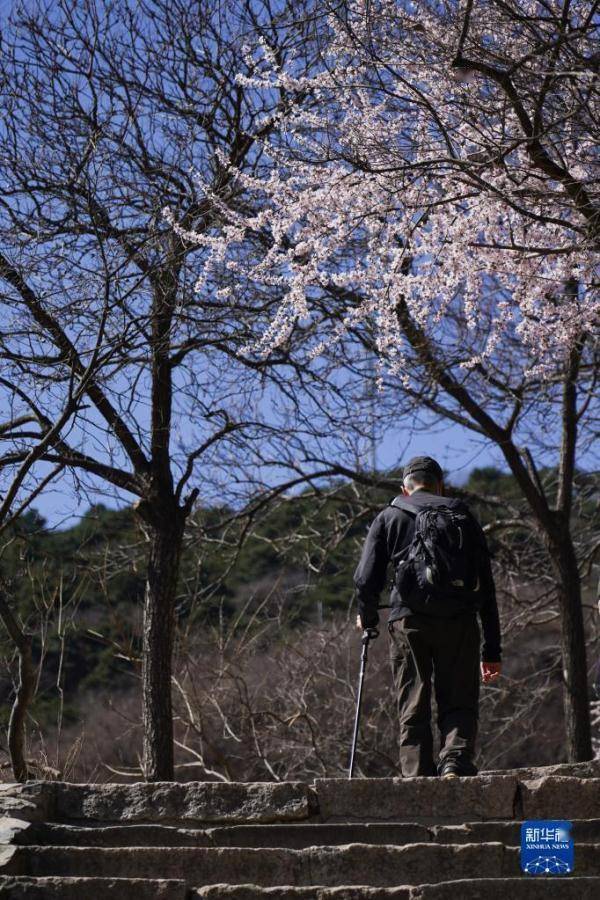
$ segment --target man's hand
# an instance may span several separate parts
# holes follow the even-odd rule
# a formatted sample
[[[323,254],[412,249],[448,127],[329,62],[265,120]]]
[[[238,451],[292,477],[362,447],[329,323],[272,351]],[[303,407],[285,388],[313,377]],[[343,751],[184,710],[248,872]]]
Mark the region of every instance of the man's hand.
[[[501,662],[482,662],[481,667],[482,681],[486,684],[496,680],[501,674]]]
[[[376,639],[379,635],[378,624],[369,627],[363,626],[362,620],[360,614],[356,617],[356,627],[363,632],[363,636],[364,635],[368,634],[369,639]]]

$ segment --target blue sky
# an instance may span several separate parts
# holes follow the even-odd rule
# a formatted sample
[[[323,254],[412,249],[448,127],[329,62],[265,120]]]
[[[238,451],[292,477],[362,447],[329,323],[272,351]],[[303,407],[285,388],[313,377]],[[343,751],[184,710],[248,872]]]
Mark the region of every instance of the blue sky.
[[[499,451],[492,445],[485,445],[469,435],[459,426],[454,424],[438,425],[427,432],[414,435],[407,445],[405,435],[410,432],[410,422],[406,421],[406,427],[399,427],[396,433],[388,433],[377,445],[376,463],[380,470],[390,469],[414,455],[431,455],[438,459],[451,482],[458,484],[463,484],[472,468],[494,464],[503,469]],[[108,494],[99,489],[93,496],[88,492],[84,495],[78,495],[68,478],[61,478],[53,487],[37,499],[34,506],[44,517],[50,527],[63,528],[75,523],[88,509],[91,501],[100,502],[110,507],[130,505],[134,498],[124,493],[119,497],[115,496],[113,490]]]

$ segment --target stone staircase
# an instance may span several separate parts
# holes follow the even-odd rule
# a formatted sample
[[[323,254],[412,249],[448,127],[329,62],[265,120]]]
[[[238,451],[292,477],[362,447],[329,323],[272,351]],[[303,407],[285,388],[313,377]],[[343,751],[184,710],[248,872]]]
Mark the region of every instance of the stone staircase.
[[[593,763],[491,773],[465,779],[328,779],[305,783],[184,783],[84,785],[47,782],[0,786],[0,896],[41,900],[191,900],[195,898],[342,900],[392,898],[407,900],[551,900],[555,898],[600,899],[600,760]],[[547,819],[574,821],[575,869],[572,875],[543,877],[522,875],[519,863],[520,825],[524,819]]]

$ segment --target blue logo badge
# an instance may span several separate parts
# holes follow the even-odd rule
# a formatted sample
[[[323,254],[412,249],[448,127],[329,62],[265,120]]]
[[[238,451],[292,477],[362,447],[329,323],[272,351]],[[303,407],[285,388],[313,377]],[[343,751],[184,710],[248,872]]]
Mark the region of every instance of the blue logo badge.
[[[568,821],[533,820],[524,822],[521,826],[521,868],[523,872],[532,875],[564,875],[572,872],[574,868],[574,846],[571,834],[572,823]]]

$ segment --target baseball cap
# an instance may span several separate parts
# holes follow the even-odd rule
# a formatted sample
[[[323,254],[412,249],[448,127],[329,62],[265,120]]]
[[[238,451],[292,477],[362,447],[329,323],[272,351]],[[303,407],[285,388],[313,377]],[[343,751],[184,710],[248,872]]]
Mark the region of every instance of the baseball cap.
[[[443,473],[442,469],[436,460],[427,456],[419,456],[413,458],[404,466],[403,473],[403,478],[418,472],[426,473],[432,475],[439,480],[443,480]]]

